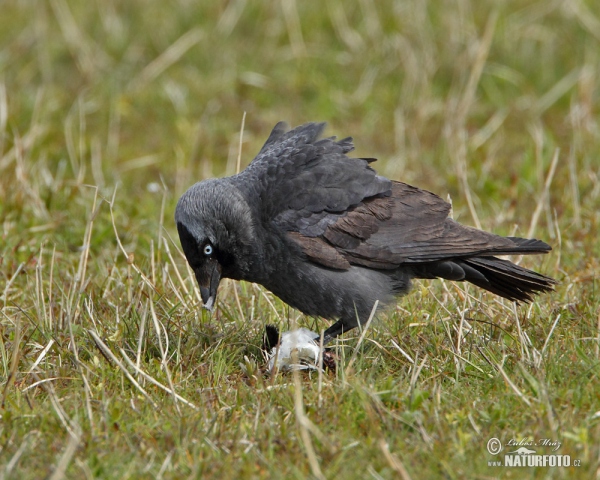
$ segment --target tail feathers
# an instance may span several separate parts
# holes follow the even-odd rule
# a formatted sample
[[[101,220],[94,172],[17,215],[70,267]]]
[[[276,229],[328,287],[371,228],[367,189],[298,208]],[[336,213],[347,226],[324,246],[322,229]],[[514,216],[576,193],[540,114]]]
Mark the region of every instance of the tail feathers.
[[[492,257],[474,257],[458,262],[465,272],[464,280],[468,281],[479,287],[510,300],[526,302],[532,301],[535,294],[553,290],[553,286],[557,283],[554,279],[519,266],[509,261]],[[525,240],[525,242],[538,242],[545,245],[543,242]]]
[[[467,281],[479,287],[510,300],[526,302],[532,301],[535,294],[553,290],[553,286],[557,283],[554,279],[519,266],[509,261],[490,256],[485,256],[418,264],[412,266],[413,274],[418,278],[428,279],[441,278],[454,281]]]

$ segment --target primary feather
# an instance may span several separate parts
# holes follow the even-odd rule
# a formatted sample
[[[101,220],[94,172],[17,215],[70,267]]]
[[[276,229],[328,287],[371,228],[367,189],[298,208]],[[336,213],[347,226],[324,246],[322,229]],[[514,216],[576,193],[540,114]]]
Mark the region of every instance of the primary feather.
[[[551,278],[497,258],[493,255],[546,253],[552,248],[542,241],[500,236],[462,225],[449,218],[450,205],[433,193],[379,176],[370,166],[373,159],[351,158],[346,155],[353,149],[352,139],[320,138],[325,124],[309,123],[288,131],[284,123],[278,123],[257,156],[245,170],[232,177],[202,181],[192,186],[179,200],[175,215],[183,250],[196,275],[205,305],[213,306],[220,277],[259,282],[289,304],[305,313],[339,320],[325,332],[326,342],[366,320],[376,300],[382,305],[390,304],[396,295],[408,293],[411,278],[443,278],[456,281],[467,281],[510,300],[530,301],[535,293],[551,290],[556,282]]]

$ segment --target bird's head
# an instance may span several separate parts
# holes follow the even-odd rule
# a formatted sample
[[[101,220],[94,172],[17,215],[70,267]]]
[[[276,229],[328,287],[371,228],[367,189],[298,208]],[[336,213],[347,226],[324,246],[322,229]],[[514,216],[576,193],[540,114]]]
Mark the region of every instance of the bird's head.
[[[256,241],[252,213],[246,201],[238,189],[225,179],[213,179],[200,182],[192,186],[179,200],[176,209],[175,218],[182,248],[197,280],[205,308],[212,311],[215,303],[218,286],[222,277],[237,279],[244,279],[248,274]]]

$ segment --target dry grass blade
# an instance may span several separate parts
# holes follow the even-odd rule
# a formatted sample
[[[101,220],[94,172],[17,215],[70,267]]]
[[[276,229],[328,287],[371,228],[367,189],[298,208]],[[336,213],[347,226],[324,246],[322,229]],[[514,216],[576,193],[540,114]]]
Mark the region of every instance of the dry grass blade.
[[[542,193],[538,199],[533,215],[532,215],[529,229],[527,233],[527,238],[533,238],[540,216],[547,200],[558,162],[559,156],[559,150],[556,148],[543,188]]]
[[[124,256],[127,260],[128,264],[132,267],[144,282],[147,285],[154,291],[156,291],[154,284],[150,280],[139,268],[134,262],[134,258],[133,254],[129,254],[124,247],[120,239],[117,229],[115,221],[113,207],[115,200],[117,189],[116,191],[116,187],[113,193],[113,197],[110,203],[110,211],[112,224],[116,240],[119,247]]]
[[[6,131],[6,127],[8,115],[7,95],[5,83],[0,83],[0,154],[4,151],[4,145],[5,139],[4,132]],[[2,159],[0,155],[0,165],[2,164]]]
[[[412,357],[408,354],[392,339],[391,342],[394,347],[412,364],[414,365],[415,362],[414,361]]]
[[[476,150],[485,144],[492,136],[496,132],[500,129],[509,115],[509,109],[505,108],[496,111],[482,128],[473,135],[471,137],[469,141],[469,145],[472,150]]]
[[[107,58],[105,53],[99,50],[97,46],[92,47],[90,43],[81,30],[69,7],[68,3],[64,0],[51,0],[50,4],[57,19],[65,40],[77,61],[80,67],[85,74],[91,76],[95,74],[98,69],[108,63]]]
[[[243,139],[244,130],[246,117],[246,112],[244,111],[243,113],[241,125],[240,130],[239,143],[237,159],[236,168],[236,174],[238,174],[241,170],[241,159],[242,155]]]
[[[164,327],[159,321],[155,311],[153,302],[150,302],[150,309],[151,315],[155,329],[156,337],[158,340],[159,346],[161,353],[161,363],[167,377],[173,399],[178,413],[182,415],[178,405],[178,395],[176,395],[175,388],[172,379],[171,373],[168,364],[167,359],[168,345],[163,345],[161,337],[163,333],[166,341],[168,342],[168,336]]]
[[[34,371],[32,374],[36,380],[36,384],[41,386],[47,393],[54,411],[60,422],[71,437],[79,440],[81,433],[81,429],[78,423],[71,419],[62,406],[60,401],[57,396],[51,382],[44,382]]]
[[[165,269],[165,276],[168,282],[171,286],[173,292],[181,304],[186,306],[189,310],[190,307],[186,299],[189,295],[189,292],[181,275],[178,267],[172,255],[169,247],[165,238],[163,242],[163,247],[165,250],[169,259],[170,263],[173,267],[176,276],[182,291],[183,291],[183,296],[182,294],[173,281],[171,277]]]
[[[69,440],[52,475],[49,478],[49,480],[60,480],[66,477],[65,473],[77,449],[81,442],[81,428],[77,423],[75,426],[74,435],[69,436]]]
[[[318,461],[316,453],[310,436],[309,429],[310,422],[305,413],[304,409],[302,387],[299,370],[294,369],[292,373],[294,382],[294,409],[297,423],[305,450],[306,454],[313,476],[319,479],[325,479]],[[296,357],[294,363],[298,364],[299,362]],[[297,355],[297,352],[292,352],[292,356]]]
[[[216,27],[219,32],[225,36],[230,35],[235,26],[238,22],[243,12],[247,2],[247,0],[235,0],[228,3],[227,7],[219,19]]]
[[[353,365],[356,360],[358,353],[358,351],[363,341],[368,330],[375,315],[379,302],[377,299],[374,304],[369,317],[362,331],[356,346],[354,350],[351,358],[345,370],[346,377],[349,371],[350,372]]]
[[[18,267],[16,268],[15,273],[14,273],[6,284],[1,298],[3,299],[4,303],[3,311],[4,310],[5,310],[7,306],[8,294],[10,290],[11,286],[25,265],[24,263],[20,263]]]
[[[138,339],[138,343],[136,355],[136,362],[135,364],[136,370],[140,370],[141,361],[142,353],[142,348],[145,336],[145,332],[148,314],[148,303],[152,300],[148,300],[144,306],[144,309],[141,315],[139,328]]]
[[[379,441],[379,446],[384,455],[388,463],[392,468],[400,477],[403,480],[411,480],[411,477],[401,461],[394,455],[389,451],[389,446],[383,439]]]
[[[175,248],[181,260],[184,261],[184,267],[188,273],[188,277],[195,281],[193,272],[192,271],[188,264],[184,254],[177,244],[173,239],[169,232],[166,232],[167,237],[170,242]],[[170,248],[167,247],[167,253],[174,267],[179,281],[182,285],[182,289],[186,295],[190,293],[180,272],[176,262],[173,258],[170,253]],[[198,288],[192,288],[192,292],[199,303],[202,301],[200,295]],[[166,245],[165,241],[162,245]]]
[[[184,34],[171,45],[159,56],[144,68],[136,78],[129,84],[129,89],[142,88],[152,81],[172,65],[182,58],[188,50],[201,41],[204,35],[204,31],[196,26]]]
[[[322,329],[320,334],[319,341],[319,352],[317,366],[318,364],[318,381],[317,385],[318,397],[318,405],[320,409],[322,402],[322,396],[323,374],[323,363],[324,341],[324,330]]]
[[[449,109],[446,128],[447,134],[455,165],[469,209],[475,225],[478,229],[482,228],[475,206],[471,189],[468,184],[466,151],[467,145],[467,133],[465,129],[466,119],[474,101],[476,90],[480,80],[482,72],[488,57],[498,17],[498,11],[494,9],[488,17],[483,36],[480,41],[476,56],[466,85],[455,109]]]
[[[156,380],[145,372],[135,364],[131,360],[127,355],[125,351],[121,347],[120,352],[123,358],[126,362],[136,373],[144,378],[156,386],[171,394],[178,400],[187,405],[195,410],[199,409],[193,403],[187,400],[173,391],[172,388],[165,386]]]
[[[144,389],[130,373],[127,369],[113,353],[107,345],[102,341],[100,337],[97,333],[90,329],[88,332],[93,339],[97,346],[101,351],[103,355],[113,361],[117,367],[119,367],[121,370],[133,385],[152,405],[156,410],[158,406]]]
[[[575,86],[580,79],[582,72],[580,68],[576,68],[561,79],[543,96],[537,101],[536,108],[538,115],[540,115],[548,109],[564,95]]]
[[[73,330],[73,325],[69,316],[67,316],[67,320],[69,328],[70,342],[70,346],[74,356],[80,376],[84,385],[84,390],[86,402],[86,410],[91,431],[94,432],[94,420],[92,406],[91,404],[93,396],[90,385],[79,358],[79,355],[75,337]],[[88,308],[88,313],[91,313]]]
[[[499,372],[503,378],[505,382],[515,393],[519,399],[525,403],[529,407],[533,406],[528,398],[524,395],[509,377],[506,373],[502,365],[498,362],[494,362],[485,354],[481,348],[477,347],[477,349],[487,362]]]
[[[28,448],[32,447],[37,439],[38,439],[40,434],[39,431],[33,431],[27,433],[24,437],[19,447],[4,467],[3,471],[0,471],[0,480],[4,480],[10,478],[13,471],[18,464],[21,458]]]
[[[302,57],[306,55],[306,47],[303,38],[300,20],[298,14],[297,5],[295,0],[282,0],[281,3],[293,53],[295,57]]]
[[[329,15],[333,26],[339,38],[353,51],[359,51],[365,48],[365,44],[361,36],[352,28],[351,28],[345,11],[343,2],[336,0],[327,0],[326,2]]]
[[[573,147],[570,151],[568,158],[569,175],[570,181],[571,192],[573,199],[572,203],[573,207],[574,223],[576,228],[581,228],[581,206],[579,186],[577,178],[577,168],[575,156],[575,148]],[[558,221],[554,223],[558,225]]]
[[[499,14],[497,9],[493,9],[488,17],[483,35],[480,41],[475,60],[467,83],[457,109],[457,116],[455,120],[460,127],[462,128],[471,107],[474,101],[476,90],[478,85],[486,62],[489,54]]]
[[[4,409],[9,390],[13,385],[17,376],[20,354],[22,335],[21,319],[20,315],[17,315],[14,327],[14,336],[12,344],[12,350],[10,364],[10,369],[8,373],[8,377],[5,382],[2,394],[2,400],[1,404],[3,410]],[[7,315],[3,312],[4,315]]]
[[[33,372],[40,363],[44,358],[54,343],[55,343],[54,339],[50,339],[48,343],[40,353],[25,375],[26,376]]]
[[[414,391],[416,387],[418,378],[428,359],[428,355],[427,357],[426,355],[416,369],[414,366],[411,370],[410,386],[411,396],[412,396]]]
[[[79,280],[79,290],[83,291],[86,280],[86,272],[89,255],[94,219],[98,213],[100,206],[97,207],[98,192],[98,188],[94,186],[94,198],[90,217],[86,227],[86,230],[84,236],[80,261],[77,276]]]
[[[449,349],[444,349],[455,357],[468,364],[472,367],[479,372],[483,374],[487,373],[480,367],[465,357],[460,355],[453,351]],[[487,376],[491,377],[492,376],[488,374]]]
[[[591,9],[581,0],[573,0],[566,4],[567,8],[570,8],[584,27],[600,42],[600,21]]]
[[[561,314],[558,314],[544,343],[543,348],[542,346],[541,357],[539,358],[542,358],[549,344],[550,340],[561,317]]]

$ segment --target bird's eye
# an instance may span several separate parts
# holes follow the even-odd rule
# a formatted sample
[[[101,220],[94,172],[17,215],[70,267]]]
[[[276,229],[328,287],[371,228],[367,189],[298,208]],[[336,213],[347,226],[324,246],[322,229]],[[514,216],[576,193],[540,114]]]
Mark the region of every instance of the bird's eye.
[[[212,255],[213,251],[213,249],[212,245],[208,244],[206,244],[203,249],[203,251],[204,255],[208,256]]]

